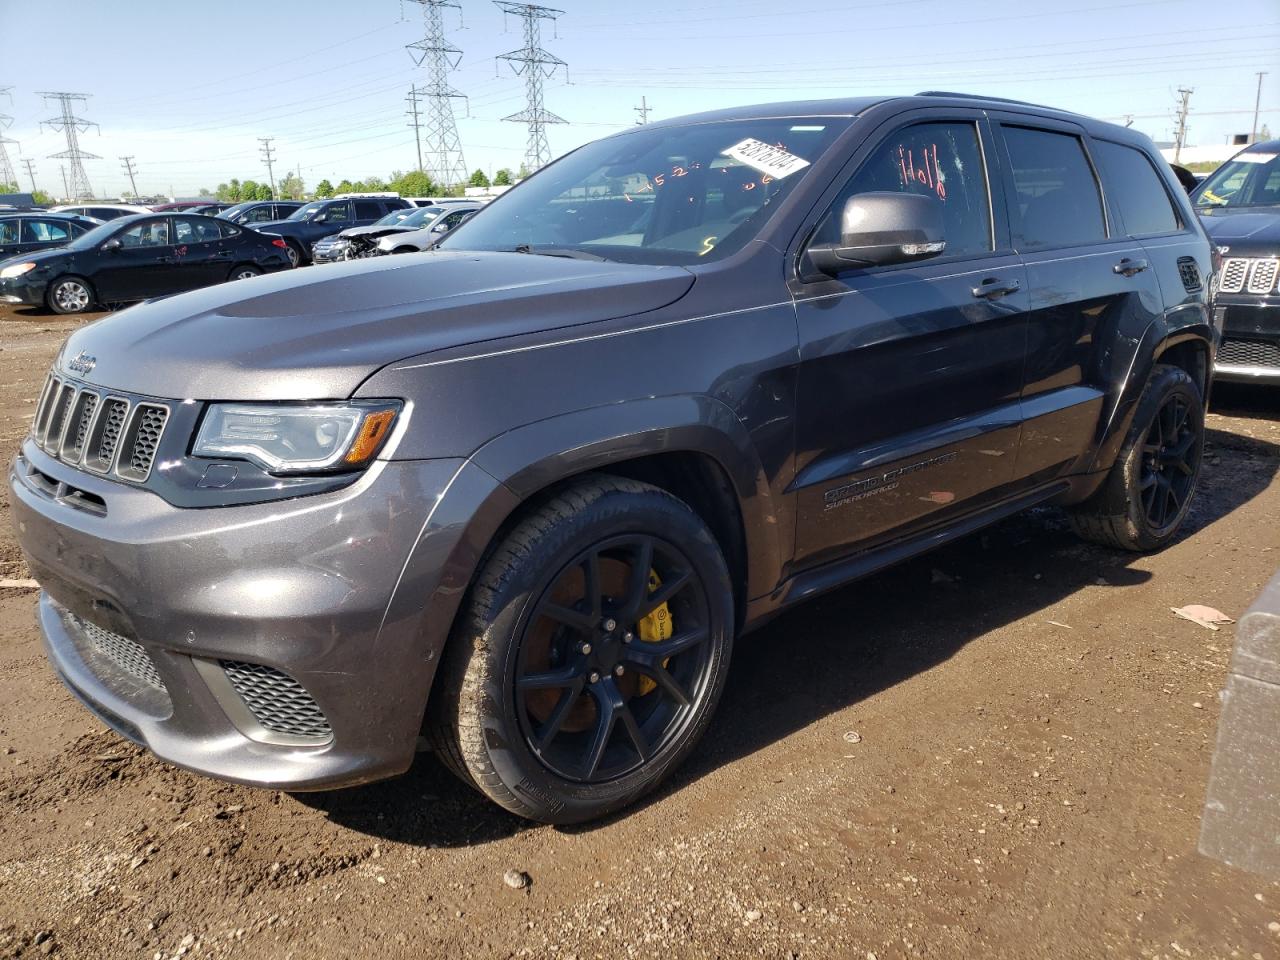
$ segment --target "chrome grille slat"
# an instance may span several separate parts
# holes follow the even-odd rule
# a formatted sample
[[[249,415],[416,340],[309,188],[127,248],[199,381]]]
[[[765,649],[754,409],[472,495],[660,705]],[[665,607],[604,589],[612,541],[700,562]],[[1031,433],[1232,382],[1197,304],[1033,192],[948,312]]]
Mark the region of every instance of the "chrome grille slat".
[[[43,446],[44,429],[47,422],[48,415],[53,406],[52,399],[57,393],[61,382],[58,378],[50,374],[46,381],[41,394],[32,428],[32,435],[38,445]]]
[[[1280,269],[1280,260],[1274,259],[1256,259],[1253,263],[1249,276],[1247,287],[1249,293],[1266,295],[1271,292],[1276,285],[1277,274]]]
[[[73,464],[78,463],[84,450],[85,443],[100,398],[96,392],[89,390],[82,390],[78,397],[69,422],[66,428],[63,442],[58,452],[58,457],[68,463]]]
[[[71,619],[96,651],[112,661],[123,671],[157,690],[165,691],[166,688],[153,660],[143,647],[130,638],[114,633],[73,615]]]
[[[64,381],[56,396],[51,402],[51,408],[43,434],[43,446],[56,456],[61,444],[65,426],[76,396],[76,387]]]
[[[1223,263],[1220,274],[1219,293],[1238,293],[1243,290],[1250,264],[1249,258],[1228,258]]]
[[[264,665],[237,661],[219,661],[221,666],[233,688],[262,727],[271,732],[320,741],[331,738],[332,732],[327,719],[316,702],[299,682],[278,670]]]

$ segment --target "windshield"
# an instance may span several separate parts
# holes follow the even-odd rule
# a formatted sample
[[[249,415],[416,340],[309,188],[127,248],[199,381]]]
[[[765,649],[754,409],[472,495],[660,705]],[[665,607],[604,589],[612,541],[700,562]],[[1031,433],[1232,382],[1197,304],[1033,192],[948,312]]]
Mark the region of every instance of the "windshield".
[[[325,207],[327,201],[319,201],[306,204],[293,212],[287,219],[292,221],[305,220],[309,219]]]
[[[1221,166],[1198,188],[1193,201],[1197,207],[1242,207],[1280,204],[1280,153],[1247,150]]]
[[[66,249],[81,250],[92,248],[104,242],[122,227],[122,223],[118,220],[104,223],[90,230],[66,245]]]
[[[582,255],[626,262],[687,265],[718,259],[740,249],[757,234],[781,201],[808,174],[811,165],[850,124],[849,118],[824,118],[739,120],[644,129],[592,143],[570,154],[476,213],[439,244],[440,248]]]

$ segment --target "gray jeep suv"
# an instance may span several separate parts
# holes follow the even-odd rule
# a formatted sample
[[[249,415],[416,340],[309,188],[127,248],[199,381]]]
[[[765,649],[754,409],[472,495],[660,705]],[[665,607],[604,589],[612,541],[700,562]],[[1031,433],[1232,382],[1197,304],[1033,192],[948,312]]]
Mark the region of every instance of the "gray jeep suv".
[[[734,639],[798,602],[1037,504],[1065,504],[1083,536],[1121,549],[1155,550],[1176,537],[1199,477],[1205,400],[1217,337],[1209,312],[1210,246],[1181,189],[1148,140],[1133,131],[1029,104],[944,94],[744,107],[639,127],[573,151],[485,208],[426,256],[380,258],[252,279],[137,306],[73,333],[57,360],[9,478],[18,540],[43,590],[38,613],[51,662],[67,686],[104,722],[173,763],[229,780],[293,790],[335,788],[404,772],[423,731],[456,774],[507,809],[540,821],[575,822],[621,808],[663,779],[695,745],[723,689]]]

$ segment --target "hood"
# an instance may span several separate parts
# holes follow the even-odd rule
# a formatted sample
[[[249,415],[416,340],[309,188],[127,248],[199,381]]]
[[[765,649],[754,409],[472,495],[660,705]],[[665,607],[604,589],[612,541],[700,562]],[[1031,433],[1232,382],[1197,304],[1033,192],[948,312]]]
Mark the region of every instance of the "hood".
[[[7,264],[14,262],[30,262],[40,265],[64,259],[78,252],[69,248],[65,244],[61,246],[22,253],[7,258],[0,258],[0,262]]]
[[[1230,213],[1228,208],[1211,208],[1200,213],[1202,224],[1212,240],[1218,245],[1230,247],[1265,248],[1265,253],[1280,250],[1280,207],[1265,207]]]
[[[372,372],[391,362],[445,348],[648,312],[676,301],[690,289],[694,276],[683,268],[584,261],[538,255],[441,251],[425,257],[390,257],[351,261],[319,269],[294,270],[225,284],[135,306],[76,331],[67,341],[58,362],[85,352],[97,360],[86,380],[96,385],[171,399],[230,400],[315,399],[348,397]]]
[[[416,229],[412,227],[406,227],[398,225],[370,225],[348,228],[335,235],[340,238],[361,237],[375,237],[398,232],[404,232]]]
[[[242,227],[260,232],[270,232],[277,228],[290,226],[296,224],[309,223],[309,220],[303,221],[275,220],[273,221],[263,221],[251,224],[238,224]]]

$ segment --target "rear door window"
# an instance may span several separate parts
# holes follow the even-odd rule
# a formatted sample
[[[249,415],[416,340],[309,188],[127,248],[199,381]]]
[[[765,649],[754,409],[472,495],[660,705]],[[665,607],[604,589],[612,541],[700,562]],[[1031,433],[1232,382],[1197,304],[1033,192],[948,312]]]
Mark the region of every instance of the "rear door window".
[[[1132,237],[1138,237],[1172,233],[1179,229],[1180,223],[1163,183],[1148,157],[1138,149],[1107,141],[1095,141],[1096,151],[1108,196],[1114,208],[1118,210],[1127,234]]]
[[[1104,241],[1107,236],[1101,198],[1092,169],[1080,138],[1075,134],[1003,125],[1002,130],[1009,157],[1016,198],[1015,243],[1023,250],[1054,248]]]
[[[23,242],[64,242],[70,239],[69,229],[64,223],[44,220],[23,220]]]
[[[378,219],[384,214],[384,208],[378,201],[368,200],[355,200],[356,214],[356,219],[364,220],[369,219]]]
[[[210,220],[198,217],[174,217],[174,232],[175,242],[179,244],[195,244],[212,242],[221,238],[217,224]]]

